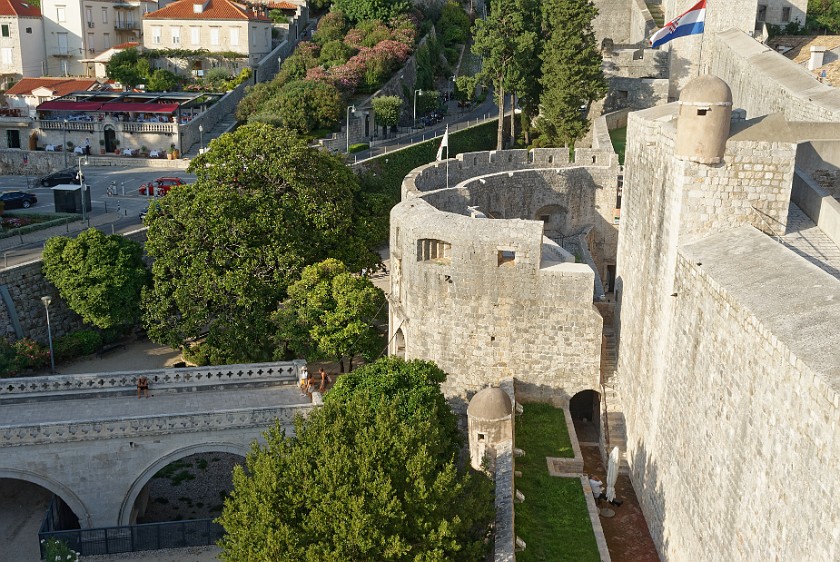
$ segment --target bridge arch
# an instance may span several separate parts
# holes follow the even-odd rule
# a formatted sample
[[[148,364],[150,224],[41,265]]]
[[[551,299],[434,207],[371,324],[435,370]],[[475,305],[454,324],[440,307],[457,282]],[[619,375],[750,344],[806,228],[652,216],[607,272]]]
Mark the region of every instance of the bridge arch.
[[[144,487],[159,470],[176,461],[194,454],[219,452],[235,454],[244,458],[250,450],[250,446],[235,443],[223,442],[210,442],[183,447],[175,450],[155,461],[142,471],[129,488],[120,508],[118,525],[130,525],[132,513],[136,501]]]
[[[48,477],[30,471],[0,467],[0,478],[20,480],[36,484],[46,489],[50,492],[60,497],[65,504],[69,507],[78,519],[81,528],[90,528],[92,523],[92,518],[90,512],[80,498],[69,488],[63,484]]]

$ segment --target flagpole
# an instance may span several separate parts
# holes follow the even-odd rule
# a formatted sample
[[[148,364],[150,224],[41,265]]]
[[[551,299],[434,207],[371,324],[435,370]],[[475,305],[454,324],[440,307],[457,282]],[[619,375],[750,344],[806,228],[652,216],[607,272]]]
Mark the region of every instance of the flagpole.
[[[698,60],[698,78],[702,72],[702,63],[703,47],[705,36],[705,17],[704,19],[704,32],[700,34],[700,44]],[[706,14],[708,14],[708,5],[711,0],[707,0],[706,5],[705,3]]]
[[[447,142],[446,151],[446,184],[447,190],[449,187],[449,151],[448,144]],[[447,126],[447,130],[448,132],[448,128]]]

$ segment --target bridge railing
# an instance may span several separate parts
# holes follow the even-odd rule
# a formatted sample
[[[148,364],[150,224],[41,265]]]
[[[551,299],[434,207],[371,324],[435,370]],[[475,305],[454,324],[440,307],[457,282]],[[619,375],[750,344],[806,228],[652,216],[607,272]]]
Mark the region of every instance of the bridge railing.
[[[248,408],[190,414],[156,415],[100,419],[92,421],[39,423],[0,426],[0,448],[14,446],[126,438],[184,433],[259,427],[268,429],[276,420],[285,425],[291,424],[297,414],[304,416],[314,407],[311,403],[304,403],[258,408]]]
[[[222,388],[226,385],[234,385],[246,383],[293,383],[297,381],[301,370],[307,363],[303,360],[281,362],[200,367],[168,368],[149,370],[135,370],[105,373],[58,375],[5,379],[0,382],[0,401],[13,398],[52,399],[64,396],[73,397],[79,394],[92,394],[135,389],[138,377],[145,376],[156,391],[210,388]]]

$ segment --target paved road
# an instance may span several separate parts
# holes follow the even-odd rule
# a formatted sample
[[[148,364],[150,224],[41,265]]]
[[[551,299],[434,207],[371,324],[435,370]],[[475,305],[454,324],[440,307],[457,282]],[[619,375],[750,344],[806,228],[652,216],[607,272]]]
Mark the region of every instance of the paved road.
[[[129,232],[142,227],[142,222],[138,215],[148,204],[150,198],[139,195],[138,189],[141,184],[163,176],[176,176],[188,183],[195,181],[195,176],[179,170],[171,170],[164,168],[145,168],[97,167],[83,167],[86,183],[90,186],[92,206],[90,217],[91,224],[95,225],[108,234]],[[28,210],[13,210],[14,214],[37,213],[45,214],[55,212],[52,189],[37,185],[37,178],[24,176],[0,176],[0,190],[26,190],[38,196],[38,203]],[[15,239],[8,239],[3,242],[0,257],[0,268],[11,266],[39,258],[43,247],[43,239],[32,241],[23,240],[23,244],[18,243]],[[116,184],[117,196],[108,197],[105,192],[112,182]],[[26,189],[27,182],[35,187]]]

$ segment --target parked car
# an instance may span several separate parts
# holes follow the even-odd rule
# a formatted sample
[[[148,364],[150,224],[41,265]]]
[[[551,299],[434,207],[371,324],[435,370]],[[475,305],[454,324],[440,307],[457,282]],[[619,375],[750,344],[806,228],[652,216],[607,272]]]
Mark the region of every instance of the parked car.
[[[21,208],[28,208],[37,203],[37,197],[33,194],[17,191],[11,191],[0,194],[0,202],[3,202],[4,209]]]
[[[174,186],[185,184],[179,177],[162,177],[153,181],[142,184],[139,189],[139,193],[142,195],[146,195],[151,194],[156,196],[165,195]]]
[[[41,185],[45,187],[50,187],[62,184],[70,184],[79,182],[78,175],[78,170],[75,166],[67,169],[60,170],[44,176],[39,179]]]

